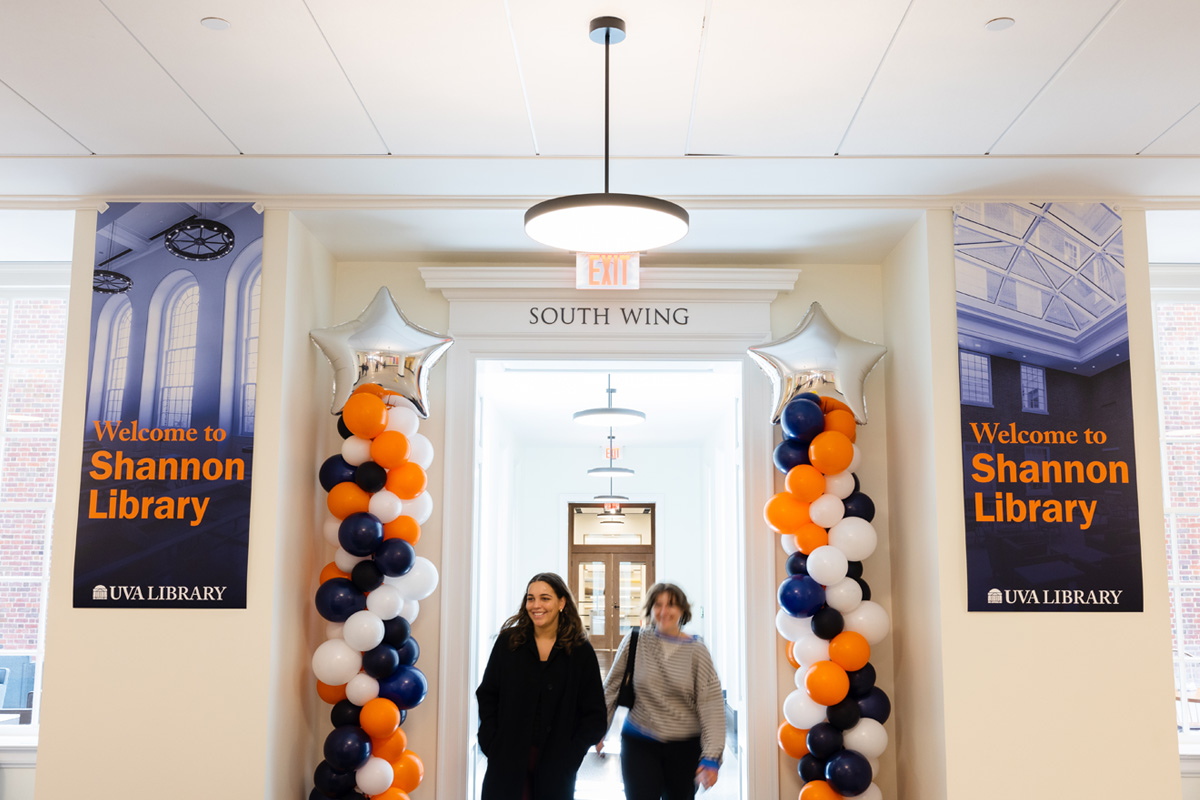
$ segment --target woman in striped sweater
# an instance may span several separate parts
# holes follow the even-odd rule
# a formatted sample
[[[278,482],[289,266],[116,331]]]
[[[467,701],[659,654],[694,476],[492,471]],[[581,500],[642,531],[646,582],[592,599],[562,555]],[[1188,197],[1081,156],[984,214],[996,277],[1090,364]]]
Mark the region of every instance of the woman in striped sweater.
[[[622,730],[621,766],[627,800],[692,800],[698,786],[709,788],[716,782],[724,746],[725,730],[724,702],[720,683],[707,648],[698,637],[683,634],[681,629],[691,618],[690,606],[682,589],[670,583],[657,583],[649,589],[643,609],[643,629],[635,649],[633,679],[635,698]],[[628,655],[631,635],[624,637],[604,684],[609,726],[611,722]],[[595,747],[602,753],[603,741]]]

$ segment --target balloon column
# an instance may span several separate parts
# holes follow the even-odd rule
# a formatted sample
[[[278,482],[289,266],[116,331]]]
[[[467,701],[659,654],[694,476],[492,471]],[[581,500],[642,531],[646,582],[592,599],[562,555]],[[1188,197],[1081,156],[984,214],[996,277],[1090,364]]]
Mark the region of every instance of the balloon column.
[[[425,475],[435,456],[431,442],[418,432],[421,418],[426,415],[425,382],[412,376],[429,368],[451,343],[407,323],[384,288],[372,303],[356,321],[312,332],[312,337],[337,369],[338,360],[372,361],[374,369],[337,371],[335,398],[346,397],[336,426],[343,440],[340,452],[327,458],[318,472],[331,517],[324,523],[324,539],[336,549],[332,560],[321,571],[315,598],[316,609],[325,622],[326,639],[312,655],[319,697],[330,705],[333,728],[324,741],[324,759],[315,770],[310,800],[339,799],[407,800],[423,779],[424,766],[402,728],[408,711],[423,702],[429,684],[416,664],[421,650],[410,632],[423,600],[436,590],[439,575],[433,563],[415,553],[423,525],[434,510]],[[379,378],[391,364],[391,380]],[[357,375],[360,379],[352,386],[343,385]],[[425,338],[442,344],[435,348]]]
[[[887,694],[875,684],[875,670],[870,662],[871,648],[887,636],[890,624],[886,610],[872,600],[861,563],[877,548],[873,500],[862,491],[855,472],[862,458],[856,443],[856,421],[865,422],[865,402],[854,408],[836,399],[799,391],[829,381],[851,359],[855,399],[861,399],[862,383],[885,349],[841,334],[815,303],[797,330],[785,339],[750,350],[776,386],[776,410],[784,437],[773,453],[774,466],[785,476],[783,489],[764,505],[765,522],[778,533],[787,558],[787,576],[779,587],[776,628],[787,641],[786,655],[795,672],[795,688],[784,701],[777,742],[785,753],[796,760],[803,784],[799,800],[835,800],[846,797],[880,800],[882,793],[873,781],[888,740],[884,724],[892,708]]]

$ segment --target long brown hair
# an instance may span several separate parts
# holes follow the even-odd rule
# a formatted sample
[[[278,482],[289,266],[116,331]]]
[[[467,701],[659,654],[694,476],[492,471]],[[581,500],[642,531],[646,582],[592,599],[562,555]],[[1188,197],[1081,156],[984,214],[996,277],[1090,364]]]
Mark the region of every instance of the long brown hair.
[[[564,607],[559,613],[557,625],[557,643],[562,645],[568,654],[575,645],[588,641],[587,636],[571,592],[561,577],[554,573],[538,573],[529,580],[526,592],[523,596],[517,613],[506,620],[501,627],[501,631],[513,630],[509,640],[510,649],[516,649],[526,643],[533,630],[533,624],[526,608],[526,598],[529,586],[536,582],[543,582],[549,585],[558,599],[565,599]]]

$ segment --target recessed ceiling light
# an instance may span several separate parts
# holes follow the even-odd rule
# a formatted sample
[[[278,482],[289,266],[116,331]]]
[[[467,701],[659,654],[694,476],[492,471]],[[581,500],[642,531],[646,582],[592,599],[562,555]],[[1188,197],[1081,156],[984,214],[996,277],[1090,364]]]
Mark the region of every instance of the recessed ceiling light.
[[[206,17],[201,19],[200,24],[205,28],[216,31],[221,31],[226,30],[231,27],[231,23],[225,19],[217,17]]]
[[[988,21],[985,25],[985,30],[992,32],[997,32],[1005,30],[1015,25],[1015,19],[1008,17],[999,17]]]

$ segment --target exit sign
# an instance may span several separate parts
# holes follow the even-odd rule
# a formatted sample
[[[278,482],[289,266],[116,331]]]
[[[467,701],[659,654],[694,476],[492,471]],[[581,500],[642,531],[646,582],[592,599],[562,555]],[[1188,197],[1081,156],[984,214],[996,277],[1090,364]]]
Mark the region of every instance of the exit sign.
[[[638,253],[610,254],[592,254],[578,253],[577,257],[576,270],[576,289],[638,289],[640,257]]]

